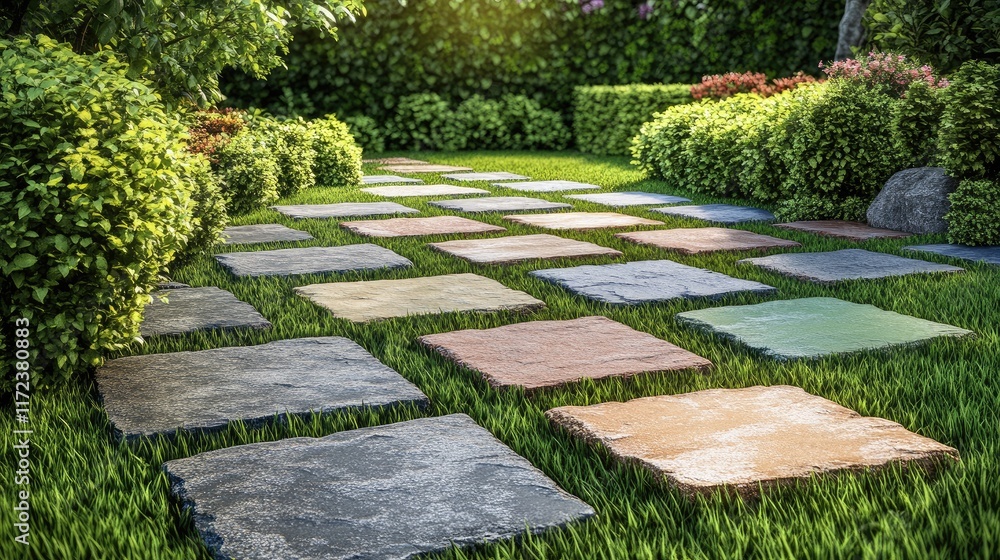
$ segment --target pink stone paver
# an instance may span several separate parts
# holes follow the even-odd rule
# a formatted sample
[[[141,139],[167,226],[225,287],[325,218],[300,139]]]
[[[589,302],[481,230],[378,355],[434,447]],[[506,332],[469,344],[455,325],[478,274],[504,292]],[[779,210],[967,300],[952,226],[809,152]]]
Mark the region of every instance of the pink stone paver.
[[[664,222],[612,212],[570,212],[568,213],[528,214],[504,216],[505,220],[528,225],[557,230],[585,230],[605,228],[618,228],[642,225],[663,225]]]
[[[864,223],[839,220],[820,220],[818,221],[803,221],[775,224],[773,225],[779,228],[812,233],[824,236],[848,239],[855,241],[862,241],[879,238],[908,238],[911,234],[899,231],[872,227]]]
[[[399,237],[444,234],[465,234],[507,231],[505,228],[457,216],[435,216],[423,218],[402,218],[345,222],[339,224],[344,228],[361,235],[372,237]]]
[[[640,244],[650,245],[686,254],[695,254],[722,251],[755,250],[796,247],[801,246],[797,242],[737,229],[712,227],[702,228],[680,228],[661,230],[621,233],[616,236]]]
[[[587,242],[579,241],[546,234],[529,235],[481,239],[447,241],[428,244],[433,248],[460,258],[479,264],[504,264],[536,259],[547,259],[598,256],[622,256],[619,251]]]
[[[621,377],[644,373],[710,368],[710,361],[665,341],[604,317],[592,316],[568,321],[532,321],[483,330],[464,330],[424,336],[419,339],[421,343],[461,365],[480,372],[492,387],[516,386],[531,389],[557,386],[587,378]]]

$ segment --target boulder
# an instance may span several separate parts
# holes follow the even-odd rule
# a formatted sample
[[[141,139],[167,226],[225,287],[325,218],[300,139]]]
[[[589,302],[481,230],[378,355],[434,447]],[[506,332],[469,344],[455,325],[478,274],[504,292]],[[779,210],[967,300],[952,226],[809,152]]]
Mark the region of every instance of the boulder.
[[[947,223],[943,218],[950,208],[949,196],[956,188],[959,181],[947,175],[942,167],[922,167],[900,171],[892,176],[866,212],[868,223],[873,227],[891,229],[916,234],[947,233]]]

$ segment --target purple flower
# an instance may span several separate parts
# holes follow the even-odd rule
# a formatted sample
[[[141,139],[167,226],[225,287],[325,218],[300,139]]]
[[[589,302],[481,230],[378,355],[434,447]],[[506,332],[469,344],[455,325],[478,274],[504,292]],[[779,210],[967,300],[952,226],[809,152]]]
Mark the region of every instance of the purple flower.
[[[653,0],[650,0],[646,2],[639,5],[637,9],[639,18],[643,20],[648,20],[652,15],[654,8],[653,4]]]

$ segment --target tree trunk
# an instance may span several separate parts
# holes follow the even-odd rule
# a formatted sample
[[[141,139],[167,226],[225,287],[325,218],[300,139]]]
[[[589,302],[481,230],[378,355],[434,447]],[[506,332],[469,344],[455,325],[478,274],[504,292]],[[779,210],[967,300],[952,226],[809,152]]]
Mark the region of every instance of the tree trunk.
[[[853,58],[852,47],[862,47],[866,39],[863,24],[863,17],[869,5],[871,0],[846,0],[845,12],[839,25],[839,37],[835,56],[835,60]]]

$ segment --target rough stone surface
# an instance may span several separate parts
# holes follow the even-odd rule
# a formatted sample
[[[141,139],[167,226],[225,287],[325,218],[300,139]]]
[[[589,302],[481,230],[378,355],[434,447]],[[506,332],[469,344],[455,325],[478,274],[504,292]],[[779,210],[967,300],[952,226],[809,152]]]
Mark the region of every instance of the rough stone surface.
[[[362,177],[361,183],[366,185],[375,184],[398,183],[423,183],[422,180],[414,178],[406,178],[394,175],[366,175]]]
[[[115,430],[126,438],[171,434],[175,429],[198,430],[218,429],[235,420],[256,424],[279,415],[324,412],[363,406],[379,407],[400,404],[426,405],[429,401],[419,389],[351,340],[339,336],[284,340],[260,345],[128,357],[110,361],[96,371],[96,379],[103,402]]]
[[[341,226],[357,234],[373,237],[392,237],[415,236],[443,234],[465,234],[507,231],[505,228],[457,216],[436,216],[424,218],[399,218],[380,220],[342,222]]]
[[[226,448],[164,463],[174,495],[192,510],[195,526],[216,559],[266,560],[365,559],[409,559],[423,554],[520,536],[527,531],[538,533],[595,515],[594,509],[565,491],[467,416],[458,414],[340,432],[321,438],[299,438]]]
[[[375,187],[360,189],[364,192],[379,196],[391,198],[437,196],[448,196],[477,195],[490,194],[490,191],[482,189],[442,184],[435,184],[431,185],[410,185]]]
[[[449,210],[478,213],[489,212],[495,212],[552,210],[566,208],[570,208],[571,204],[552,202],[541,199],[522,197],[485,197],[481,198],[455,199],[429,202],[430,204]]]
[[[734,278],[720,273],[684,265],[670,260],[655,260],[603,265],[588,265],[569,268],[551,269],[532,271],[531,275],[559,285],[573,293],[606,303],[618,305],[630,305],[677,299],[719,298],[738,293],[749,292],[760,294],[768,294],[776,292],[775,288],[761,283]]]
[[[367,203],[346,203],[272,206],[271,208],[287,216],[297,219],[320,218],[333,218],[356,217],[401,214],[420,213],[418,210],[392,202],[369,202]]]
[[[839,220],[821,220],[817,221],[803,221],[774,224],[779,228],[812,233],[824,236],[848,239],[854,241],[864,241],[872,239],[889,238],[904,238],[910,236],[909,233],[879,228],[875,228],[863,223]]]
[[[202,330],[246,328],[262,329],[271,327],[271,323],[262,316],[249,304],[239,300],[231,293],[216,287],[201,287],[164,290],[154,293],[152,302],[145,308],[143,321],[140,326],[141,336],[176,335]],[[159,299],[165,294],[168,299],[167,304]]]
[[[428,244],[433,248],[474,263],[485,264],[504,264],[536,259],[548,259],[599,256],[621,256],[622,252],[590,243],[544,234],[515,236],[485,239],[457,240]]]
[[[460,173],[441,175],[445,178],[461,181],[495,181],[526,180],[530,177],[507,172],[480,172],[476,173]]]
[[[953,244],[932,244],[928,245],[924,245],[904,247],[904,249],[914,251],[928,252],[950,257],[974,261],[983,262],[994,265],[1000,265],[1000,247],[996,246],[983,246],[977,247]]]
[[[362,163],[366,163],[384,165],[412,165],[429,164],[429,162],[403,157],[392,157],[388,158],[368,159],[362,160]]]
[[[833,283],[841,281],[861,279],[875,279],[921,273],[954,272],[962,272],[962,268],[859,249],[847,249],[838,251],[807,253],[787,253],[739,260],[737,264],[752,264],[767,270],[795,278],[820,283]]]
[[[809,358],[918,343],[939,337],[962,337],[972,335],[972,331],[883,310],[873,306],[853,303],[833,298],[803,298],[799,299],[766,302],[760,304],[711,308],[680,313],[676,317],[679,322],[733,339],[776,359]]]
[[[515,190],[527,192],[556,192],[578,190],[587,190],[602,189],[599,185],[563,180],[548,180],[544,181],[533,181],[509,183],[494,183],[494,186],[506,187]]]
[[[278,224],[259,224],[257,225],[233,226],[225,228],[222,234],[224,244],[251,244],[275,242],[288,242],[310,240],[314,237],[306,232],[294,229]]]
[[[186,288],[190,288],[191,286],[187,284],[178,282],[168,281],[166,282],[161,282],[157,284],[157,288],[161,290],[173,289]]]
[[[700,219],[715,223],[732,224],[756,221],[768,222],[777,219],[769,211],[757,208],[722,204],[710,204],[706,205],[678,206],[651,209],[651,211],[677,216]]]
[[[453,172],[472,171],[472,168],[447,165],[433,164],[428,163],[424,164],[414,164],[409,163],[405,164],[391,164],[383,166],[383,170],[395,173],[440,173]]]
[[[831,401],[790,386],[753,387],[738,389],[712,389],[677,395],[645,397],[625,402],[610,402],[588,406],[564,406],[547,411],[549,420],[588,442],[602,444],[616,459],[638,464],[686,495],[709,494],[719,490],[754,498],[760,490],[820,475],[875,470],[902,463],[932,470],[957,462],[960,454],[955,449],[911,432],[895,422],[875,417],[864,417]]]
[[[949,195],[956,189],[958,182],[947,175],[942,167],[923,167],[903,170],[894,174],[867,210],[867,220],[870,226],[917,234],[947,233],[947,223],[943,218],[950,208]]]
[[[215,255],[216,260],[232,274],[239,277],[282,276],[334,272],[341,273],[355,271],[407,268],[412,266],[412,262],[390,250],[374,244],[357,244],[337,247],[314,247],[248,252],[235,252]]]
[[[696,254],[720,251],[764,250],[776,248],[799,247],[800,243],[742,230],[711,227],[703,228],[679,228],[662,230],[622,233],[616,236],[639,244],[650,245],[685,254]]]
[[[296,293],[331,311],[334,316],[356,322],[361,322],[405,316],[456,312],[531,311],[545,307],[545,303],[524,292],[513,290],[491,279],[473,274],[466,273],[406,279],[316,284],[294,288]]]
[[[531,389],[557,386],[589,378],[619,377],[645,373],[710,368],[712,362],[665,341],[604,317],[595,316],[565,321],[531,321],[484,330],[466,330],[423,336],[420,342],[458,364],[481,373],[492,387],[516,386]]]
[[[691,200],[683,197],[638,191],[629,191],[627,192],[621,192],[567,195],[566,198],[581,200],[611,206],[619,207],[666,204],[673,204],[691,202]]]
[[[505,216],[504,219],[514,222],[554,230],[586,230],[606,228],[618,228],[645,225],[663,225],[664,222],[611,212],[570,212],[568,213],[528,214]]]

